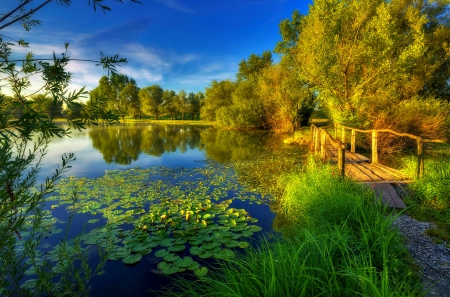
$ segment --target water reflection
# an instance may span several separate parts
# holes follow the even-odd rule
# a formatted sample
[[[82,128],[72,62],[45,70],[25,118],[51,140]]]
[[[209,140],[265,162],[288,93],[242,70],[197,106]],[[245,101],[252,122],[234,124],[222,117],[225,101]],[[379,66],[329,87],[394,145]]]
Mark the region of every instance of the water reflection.
[[[200,132],[210,129],[208,126],[163,125],[144,125],[122,126],[117,126],[101,127],[90,130],[89,135],[92,141],[92,147],[102,153],[104,161],[109,164],[112,163],[127,165],[138,159],[141,153],[153,156],[160,157],[167,152],[174,152],[178,151],[184,153],[188,150],[196,149],[203,150],[205,145],[201,142]]]
[[[264,152],[266,144],[271,135],[264,132],[249,132],[226,130],[218,130],[213,127],[205,126],[173,125],[151,125],[136,125],[99,127],[89,130],[88,134],[92,141],[92,146],[102,154],[105,162],[109,164],[114,163],[124,165],[128,165],[137,160],[142,152],[143,154],[159,157],[168,152],[175,152],[184,153],[190,150],[197,149],[206,152],[207,157],[221,163],[249,159]]]

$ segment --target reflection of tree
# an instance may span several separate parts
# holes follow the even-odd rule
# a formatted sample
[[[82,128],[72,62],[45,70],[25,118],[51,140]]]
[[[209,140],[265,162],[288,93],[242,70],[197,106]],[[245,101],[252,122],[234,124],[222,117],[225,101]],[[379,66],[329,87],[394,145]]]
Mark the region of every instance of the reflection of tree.
[[[166,152],[174,152],[178,150],[183,153],[189,150],[197,148],[201,149],[205,148],[201,141],[200,132],[210,128],[206,126],[168,125],[150,125],[140,126],[137,125],[133,126],[111,126],[106,128],[102,127],[95,128],[89,132],[94,147],[102,153],[104,160],[108,163],[129,164],[133,161],[137,160],[140,153],[142,152],[149,155],[160,157]]]
[[[141,134],[141,129],[135,129],[139,127],[129,126],[112,126],[103,128],[103,127],[94,129],[89,132],[89,135],[92,140],[92,144],[94,148],[100,151],[103,155],[104,160],[108,163],[114,163],[127,165],[133,161],[137,160],[140,153],[140,145],[142,137]]]
[[[251,132],[227,130],[215,130],[211,129],[205,131],[201,134],[202,142],[205,144],[207,156],[218,162],[236,161],[249,159],[259,155],[265,152],[265,145],[270,136],[270,134],[263,132]]]

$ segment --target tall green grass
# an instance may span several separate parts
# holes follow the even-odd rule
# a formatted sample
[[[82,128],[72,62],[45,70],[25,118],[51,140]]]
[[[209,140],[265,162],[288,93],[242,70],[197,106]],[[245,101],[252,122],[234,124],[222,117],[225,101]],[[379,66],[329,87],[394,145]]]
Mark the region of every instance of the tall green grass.
[[[415,196],[415,200],[425,204],[432,205],[438,208],[445,208],[450,206],[450,158],[441,158],[437,160],[433,160],[429,159],[425,160],[425,165],[423,177],[419,179],[415,179],[409,186]],[[417,167],[417,159],[414,157],[403,158],[403,167],[402,171],[414,179]]]
[[[334,296],[421,296],[421,285],[408,263],[408,254],[397,231],[391,228],[392,216],[386,216],[386,209],[375,200],[372,192],[336,175],[329,166],[321,165],[310,159],[304,172],[290,175],[284,178],[281,184],[285,187],[285,192],[279,202],[281,205],[280,212],[286,222],[282,231],[283,236],[263,239],[258,247],[253,248],[231,261],[220,262],[219,267],[197,281],[179,279],[172,291],[165,292],[164,296]]]

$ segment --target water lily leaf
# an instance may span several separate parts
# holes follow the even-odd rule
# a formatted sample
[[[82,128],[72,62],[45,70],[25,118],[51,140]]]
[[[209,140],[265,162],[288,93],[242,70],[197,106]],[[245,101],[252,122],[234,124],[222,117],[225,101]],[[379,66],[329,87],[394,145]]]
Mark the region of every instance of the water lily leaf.
[[[189,267],[186,268],[189,270],[195,270],[199,268],[200,266],[200,264],[198,262],[194,261],[193,262]]]
[[[171,253],[169,251],[165,249],[160,249],[162,250],[158,250],[155,254],[156,257],[160,257],[161,258]]]
[[[241,246],[240,245],[240,243],[238,241],[234,240],[231,241],[227,243],[225,243],[225,246],[229,248],[233,248]]]
[[[186,268],[192,265],[194,261],[193,260],[191,257],[187,256],[183,258],[180,258],[174,262],[174,265],[181,268]]]
[[[249,231],[243,231],[241,234],[241,236],[246,237],[251,237],[253,234],[253,232]]]
[[[207,251],[203,251],[202,253],[198,255],[200,258],[205,259],[212,257],[213,254],[211,252]]]
[[[160,245],[164,247],[168,247],[174,245],[175,239],[171,238],[165,238],[167,239],[163,239],[160,243]]]
[[[122,259],[123,263],[128,264],[133,264],[139,262],[141,260],[142,256],[141,254],[132,254]]]
[[[228,249],[222,249],[221,251],[214,253],[213,254],[214,257],[220,259],[229,259],[235,257],[235,253],[232,251]]]
[[[262,230],[263,229],[259,226],[254,225],[250,225],[248,230],[252,232],[257,232]]]
[[[215,248],[209,250],[210,252],[214,254],[215,253],[220,251],[221,249],[222,251],[222,247],[221,246],[218,246],[214,247]]]
[[[185,238],[178,238],[175,240],[175,244],[177,245],[181,245],[186,243],[187,241],[187,239]]]
[[[188,240],[189,244],[194,245],[201,245],[199,244],[203,243],[203,239],[198,239],[194,240],[190,240],[189,241]]]
[[[204,220],[209,220],[214,218],[215,216],[214,214],[206,213],[208,214],[204,214],[203,217]]]
[[[173,245],[175,246],[170,246],[168,249],[169,251],[174,252],[179,252],[184,250],[185,249],[185,245]]]
[[[239,242],[239,247],[242,248],[247,248],[249,246],[249,242],[245,241],[241,241],[243,242]]]
[[[189,250],[190,254],[193,255],[198,255],[202,253],[203,251],[204,250],[200,247],[196,246],[192,246]]]
[[[99,219],[92,219],[87,221],[89,223],[95,223],[99,221]]]
[[[159,262],[157,265],[158,269],[162,270],[163,269],[166,267],[168,267],[173,264],[170,263],[165,261],[161,261],[163,262]]]
[[[136,244],[131,246],[130,247],[131,252],[136,253],[138,253],[147,249],[149,248],[146,245],[142,244]]]
[[[258,222],[258,219],[254,218],[252,218],[251,217],[250,222],[254,223]]]
[[[173,262],[179,259],[180,257],[177,255],[173,253],[171,253],[163,257],[164,260],[168,262]]]
[[[175,265],[171,265],[167,267],[164,267],[162,270],[162,272],[163,274],[170,275],[175,273],[178,272],[178,267]]]
[[[204,267],[194,270],[194,274],[199,277],[201,277],[206,276],[208,272],[208,268]]]
[[[217,245],[213,242],[206,242],[208,243],[203,243],[201,246],[203,250],[208,250],[212,249]]]

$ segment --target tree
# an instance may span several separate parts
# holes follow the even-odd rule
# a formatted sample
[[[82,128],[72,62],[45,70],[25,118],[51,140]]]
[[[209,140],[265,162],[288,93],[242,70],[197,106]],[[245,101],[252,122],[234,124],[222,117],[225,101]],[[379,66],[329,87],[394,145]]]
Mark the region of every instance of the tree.
[[[192,99],[190,103],[191,104],[191,108],[192,118],[193,119],[197,117],[197,115],[199,115],[201,108],[204,104],[205,95],[201,92],[199,92],[194,95],[195,98]]]
[[[176,109],[182,116],[182,120],[186,119],[185,118],[185,114],[190,111],[190,103],[186,93],[184,90],[180,90],[176,99],[175,103]]]
[[[61,117],[62,115],[62,102],[60,102],[56,101],[51,98],[46,96],[43,94],[38,94],[33,96],[31,102],[32,102],[31,107],[41,114],[45,114],[51,117],[52,118],[57,117]]]
[[[80,106],[79,98],[87,93],[83,90],[68,92],[67,87],[72,75],[65,70],[68,62],[74,60],[67,55],[67,51],[59,57],[54,54],[52,59],[35,59],[32,53],[28,53],[23,59],[13,59],[14,44],[27,48],[28,42],[0,35],[0,78],[2,87],[10,88],[13,95],[10,99],[0,95],[0,191],[0,294],[7,296],[75,295],[82,296],[88,294],[87,281],[101,269],[103,262],[94,270],[85,265],[83,270],[73,270],[73,262],[82,260],[83,265],[87,263],[87,257],[81,252],[68,255],[60,255],[62,274],[52,270],[50,263],[41,260],[37,247],[42,236],[43,213],[42,208],[44,199],[52,190],[54,184],[61,174],[67,170],[74,157],[71,153],[62,157],[62,163],[51,177],[40,187],[36,187],[36,178],[42,158],[46,152],[46,147],[52,137],[64,137],[71,131],[55,126],[52,117],[35,110],[29,100],[30,96],[26,91],[30,84],[30,75],[40,75],[45,83],[40,88],[48,94],[56,106],[65,104],[70,110]],[[71,0],[48,0],[35,6],[33,0],[22,0],[14,9],[0,16],[0,30],[20,22],[27,31],[39,24],[39,20],[33,18],[36,12],[51,2],[67,6],[71,4]],[[87,122],[94,124],[99,120],[112,121],[118,120],[111,112],[99,110],[97,105],[92,104],[82,119],[69,119],[70,126],[81,130]],[[101,54],[99,61],[88,60],[102,65],[107,71],[114,72],[116,67],[125,64],[126,60],[116,55],[111,57]],[[30,286],[23,286],[24,272],[31,268],[36,272],[37,278]],[[99,0],[93,0],[93,9],[110,10]],[[22,242],[23,250],[16,249],[18,242]],[[10,113],[21,109],[21,113]]]
[[[135,79],[130,79],[130,80],[126,87],[121,91],[119,95],[120,101],[125,108],[126,109],[125,114],[132,115],[135,119],[141,115],[141,108],[139,96],[139,90],[140,90],[136,83]]]
[[[139,91],[139,96],[141,108],[144,114],[151,115],[155,116],[155,120],[157,120],[162,111],[163,95],[164,91],[159,85],[155,84],[156,85],[149,86],[144,88]]]
[[[261,56],[256,55],[252,53],[247,60],[242,60],[239,64],[239,70],[237,74],[238,81],[247,80],[257,80],[259,73],[265,68],[269,67],[273,63],[271,52],[269,51],[264,51]]]
[[[177,119],[176,116],[176,110],[175,101],[177,98],[176,92],[172,90],[165,90],[163,94],[163,111],[168,114],[169,114],[171,119],[173,120],[175,116],[175,120]]]
[[[450,33],[447,1],[410,1],[396,0],[392,1],[372,0],[364,1],[316,0],[308,13],[301,21],[301,30],[295,50],[295,60],[298,65],[298,73],[302,79],[315,88],[319,95],[319,99],[328,109],[335,122],[366,127],[374,127],[381,117],[384,122],[390,118],[393,106],[421,95],[439,96],[442,92],[447,93],[448,88],[450,52],[445,50]]]
[[[216,121],[216,110],[223,106],[229,106],[232,102],[232,93],[234,92],[235,86],[234,82],[229,80],[217,81],[215,80],[211,82],[210,87],[206,88],[204,105],[201,109],[201,118],[205,120],[212,121]]]

